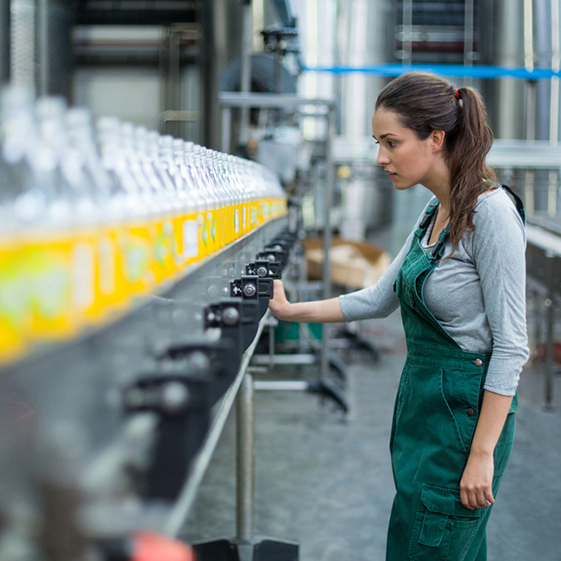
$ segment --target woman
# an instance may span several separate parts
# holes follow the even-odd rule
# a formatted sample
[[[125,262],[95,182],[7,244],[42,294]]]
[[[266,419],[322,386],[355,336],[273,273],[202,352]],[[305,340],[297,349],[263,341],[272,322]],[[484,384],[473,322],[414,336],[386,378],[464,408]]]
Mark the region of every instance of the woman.
[[[373,135],[379,145],[378,164],[384,167],[397,190],[404,190],[420,183],[434,194],[398,256],[375,286],[331,300],[289,304],[280,281],[275,281],[275,295],[269,307],[280,320],[312,322],[338,322],[386,316],[400,306],[408,350],[395,404],[390,446],[396,492],[388,531],[387,561],[421,560],[480,561],[486,559],[485,527],[512,447],[519,374],[528,357],[525,317],[525,256],[524,212],[520,200],[504,186],[500,186],[484,161],[493,141],[482,100],[474,89],[463,87],[456,90],[443,79],[424,73],[408,73],[392,81],[380,92],[372,120]]]

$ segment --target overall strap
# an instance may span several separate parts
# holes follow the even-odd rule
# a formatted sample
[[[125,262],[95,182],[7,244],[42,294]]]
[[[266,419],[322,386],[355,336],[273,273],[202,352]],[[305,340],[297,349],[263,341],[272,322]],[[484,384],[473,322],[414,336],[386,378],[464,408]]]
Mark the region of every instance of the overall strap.
[[[423,235],[430,222],[432,218],[433,214],[440,204],[438,200],[436,200],[428,206],[425,212],[425,215],[421,221],[416,231],[416,235]]]
[[[520,215],[524,224],[525,224],[526,213],[522,201],[518,195],[508,186],[504,184],[499,185],[504,189],[510,194],[514,201],[516,208]]]
[[[446,227],[441,234],[434,248],[430,254],[431,261],[441,260],[444,248],[449,236],[449,226]],[[508,186],[500,183],[501,187],[507,191],[507,192],[512,198],[518,212],[521,217],[524,224],[525,224],[526,214],[523,203],[519,196]],[[432,217],[433,212],[439,203],[436,203],[427,209],[427,213],[420,225],[419,224],[419,229],[425,231]]]

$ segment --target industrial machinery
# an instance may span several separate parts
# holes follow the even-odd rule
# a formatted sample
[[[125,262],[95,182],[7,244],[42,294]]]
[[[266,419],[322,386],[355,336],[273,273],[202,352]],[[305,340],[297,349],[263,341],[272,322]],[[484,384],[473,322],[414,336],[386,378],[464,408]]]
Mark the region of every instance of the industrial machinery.
[[[0,112],[2,159],[0,314],[1,369],[0,380],[0,558],[12,561],[87,558],[95,553],[102,559],[127,558],[126,549],[140,527],[174,537],[188,510],[239,387],[266,316],[275,278],[281,277],[296,238],[290,228],[286,197],[275,175],[262,166],[108,118],[97,120],[95,134],[87,111],[66,107],[61,98],[32,99],[28,92],[8,88],[2,92]]]

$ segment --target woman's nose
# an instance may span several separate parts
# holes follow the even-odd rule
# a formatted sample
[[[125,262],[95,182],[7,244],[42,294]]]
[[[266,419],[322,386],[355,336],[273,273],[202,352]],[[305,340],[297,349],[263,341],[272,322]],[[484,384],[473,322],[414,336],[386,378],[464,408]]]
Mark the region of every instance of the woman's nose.
[[[384,165],[388,163],[389,162],[386,151],[381,147],[380,146],[376,160],[377,165]]]

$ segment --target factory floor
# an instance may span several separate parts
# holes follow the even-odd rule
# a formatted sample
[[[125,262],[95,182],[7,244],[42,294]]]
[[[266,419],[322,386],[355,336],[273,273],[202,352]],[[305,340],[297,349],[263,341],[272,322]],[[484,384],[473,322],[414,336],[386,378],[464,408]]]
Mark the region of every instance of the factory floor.
[[[405,356],[405,346],[399,314],[395,313],[388,319],[367,321],[362,327],[364,335],[378,346],[382,356],[376,363],[366,354],[348,353],[347,392],[351,412],[345,418],[328,403],[321,404],[318,397],[301,392],[255,392],[255,534],[299,543],[301,561],[383,561],[387,526],[393,495],[393,485],[388,448],[393,402]],[[553,409],[544,410],[542,365],[528,365],[522,374],[519,391],[520,399],[515,446],[488,527],[488,561],[559,561],[561,557],[561,376],[556,376]],[[235,419],[231,415],[181,536],[190,543],[235,536]],[[267,378],[284,379],[304,379],[315,375],[315,370],[278,367]]]

